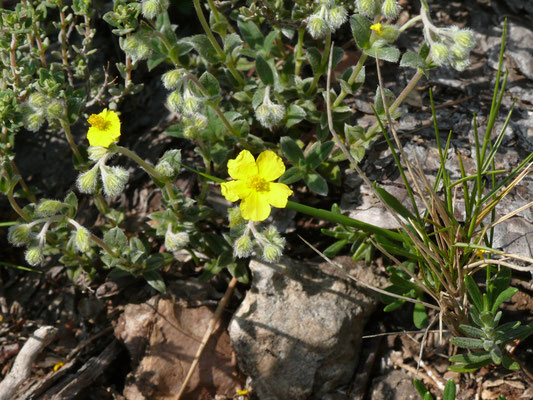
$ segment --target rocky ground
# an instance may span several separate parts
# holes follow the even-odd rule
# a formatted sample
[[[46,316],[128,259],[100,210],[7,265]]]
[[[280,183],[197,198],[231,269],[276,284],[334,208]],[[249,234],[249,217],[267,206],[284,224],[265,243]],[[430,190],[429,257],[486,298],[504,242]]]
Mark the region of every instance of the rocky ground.
[[[526,340],[514,349],[524,366],[522,373],[487,367],[474,374],[459,375],[447,371],[447,357],[453,350],[446,340],[440,345],[437,332],[430,333],[421,360],[419,354],[422,334],[406,332],[413,330],[408,306],[393,314],[383,313],[377,296],[347,278],[331,265],[321,263],[293,232],[305,232],[304,236],[322,250],[328,243],[317,240],[320,224],[289,212],[279,218],[289,241],[288,257],[274,267],[253,259],[249,265],[253,278],[250,286],[238,285],[226,310],[205,351],[183,399],[328,399],[332,400],[379,399],[418,399],[410,380],[417,375],[439,397],[446,379],[452,376],[459,385],[458,399],[494,399],[503,394],[510,400],[533,398],[533,339]],[[0,269],[0,376],[6,375],[23,345],[36,329],[47,324],[58,329],[53,342],[38,356],[30,376],[13,399],[174,399],[191,364],[208,322],[227,285],[227,277],[221,276],[208,283],[200,282],[194,269],[164,271],[169,292],[159,296],[143,282],[132,279],[70,282],[61,266],[53,266],[41,274],[23,273],[9,269]],[[447,69],[434,70],[409,98],[398,126],[408,154],[421,160],[428,177],[434,175],[439,166],[427,89],[434,91],[440,132],[453,131],[450,169],[455,177],[459,177],[456,149],[469,159],[473,145],[472,116],[476,112],[483,127],[490,107],[504,18],[509,26],[505,64],[510,76],[499,127],[514,101],[514,111],[497,160],[498,167],[510,170],[533,149],[533,2],[513,0],[441,1],[430,2],[437,23],[472,27],[479,42],[472,59],[472,68],[462,73]],[[17,145],[25,149],[17,160],[21,173],[45,193],[65,193],[74,179],[62,165],[70,165],[66,143],[56,137],[24,137]],[[176,140],[163,134],[167,118],[160,113],[164,92],[155,80],[142,95],[131,101],[131,120],[141,135],[124,140],[141,155],[152,160]],[[324,199],[324,208],[336,201],[354,217],[389,227],[395,222],[376,204],[355,174],[348,174],[340,197]],[[533,214],[530,209],[513,218],[496,232],[496,247],[533,258]],[[375,142],[364,163],[367,174],[401,198],[403,189],[393,172],[393,161],[384,143]],[[151,195],[152,189],[140,175],[131,175],[128,192],[121,201],[132,213],[127,223],[134,228],[157,204],[158,198]],[[533,307],[531,276],[523,274],[512,282],[520,291],[506,307],[515,320],[530,321]],[[384,268],[379,258],[370,266],[342,257],[335,260],[360,280],[384,287]],[[527,176],[500,208],[502,214],[528,203],[533,197],[533,180]],[[363,127],[372,122],[369,93],[362,92],[351,104]],[[398,93],[409,79],[412,71],[385,70],[388,88]],[[0,231],[2,261],[21,264],[21,254],[7,244],[4,231]],[[7,221],[14,218],[5,199],[0,199],[0,218]],[[419,38],[414,34],[401,40],[400,47],[413,48]],[[194,190],[194,177],[186,175],[180,183],[188,190]],[[66,176],[47,175],[46,171],[51,162]],[[408,18],[415,2],[405,0],[403,18]],[[250,389],[249,395],[237,395],[237,389]],[[58,361],[65,364],[57,371],[53,370]],[[219,194],[213,191],[212,200],[217,202]],[[145,111],[139,119],[136,109]]]

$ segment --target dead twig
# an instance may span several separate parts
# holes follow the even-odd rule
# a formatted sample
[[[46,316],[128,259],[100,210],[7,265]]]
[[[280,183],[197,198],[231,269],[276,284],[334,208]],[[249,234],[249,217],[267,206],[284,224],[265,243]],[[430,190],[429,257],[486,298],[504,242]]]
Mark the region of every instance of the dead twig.
[[[30,376],[32,365],[38,355],[55,337],[57,332],[57,328],[50,326],[44,326],[39,328],[35,331],[24,345],[14,362],[12,369],[0,384],[0,400],[10,400],[19,386]]]
[[[210,320],[194,359],[184,380],[179,392],[174,400],[180,400],[185,391],[190,380],[199,362],[201,356],[209,340],[217,325],[220,318],[230,299],[237,282],[237,278],[233,277],[229,284],[223,297],[220,301],[214,314]]]

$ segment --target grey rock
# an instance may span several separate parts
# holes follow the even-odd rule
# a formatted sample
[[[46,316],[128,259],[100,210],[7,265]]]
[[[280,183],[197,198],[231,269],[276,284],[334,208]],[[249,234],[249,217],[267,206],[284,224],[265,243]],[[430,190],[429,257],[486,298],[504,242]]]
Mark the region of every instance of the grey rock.
[[[357,287],[352,281],[348,281],[339,270],[327,264],[304,264],[286,260],[279,264],[266,264],[252,259],[250,266],[253,276],[253,284],[229,325],[230,337],[242,372],[251,377],[252,387],[261,400],[289,399],[294,400],[319,399],[340,385],[349,383],[356,367],[363,327],[377,306],[375,295]],[[353,263],[349,257],[341,257],[337,262],[353,275],[366,282],[381,287],[384,282],[377,283],[371,268]]]
[[[388,400],[392,399],[399,400],[411,400],[418,399],[419,397],[413,386],[411,377],[407,373],[402,370],[391,370],[390,372],[375,379],[372,384],[369,398],[373,400]]]
[[[528,78],[533,80],[533,32],[532,30],[514,23],[509,23],[509,45],[506,54],[512,58],[520,72]]]

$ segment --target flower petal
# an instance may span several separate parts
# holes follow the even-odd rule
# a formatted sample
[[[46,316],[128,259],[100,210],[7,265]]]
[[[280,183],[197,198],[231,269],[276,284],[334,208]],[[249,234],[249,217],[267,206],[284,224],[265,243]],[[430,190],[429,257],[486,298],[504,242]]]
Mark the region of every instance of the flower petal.
[[[281,158],[271,151],[263,151],[258,157],[256,162],[258,169],[258,173],[260,177],[267,181],[273,181],[281,176],[285,171],[285,166]]]
[[[256,163],[254,158],[252,154],[247,150],[242,150],[239,154],[236,159],[230,159],[227,164],[228,172],[233,179],[237,179],[244,180],[250,177],[257,175],[258,171]]]
[[[243,218],[247,220],[258,221],[262,221],[266,219],[270,215],[271,209],[269,203],[265,194],[252,191],[247,197],[243,199],[240,205],[241,214]]]
[[[250,192],[250,188],[246,185],[244,181],[236,180],[221,183],[221,191],[223,196],[229,201],[234,202],[240,199],[242,199],[248,196]]]
[[[288,198],[290,196],[294,193],[287,185],[280,183],[276,183],[272,182],[269,187],[269,191],[267,193],[267,198],[269,203],[273,206],[279,208],[285,208],[287,204]]]
[[[105,131],[99,129],[96,127],[90,127],[87,134],[87,138],[89,142],[90,146],[109,147],[109,145],[116,140]]]

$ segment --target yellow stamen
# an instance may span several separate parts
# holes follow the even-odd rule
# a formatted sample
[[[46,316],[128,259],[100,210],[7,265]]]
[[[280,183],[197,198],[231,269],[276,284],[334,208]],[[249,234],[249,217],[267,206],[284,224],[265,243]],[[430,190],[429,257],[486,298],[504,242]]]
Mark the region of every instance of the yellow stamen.
[[[88,118],[89,125],[90,124],[98,129],[102,130],[106,130],[108,126],[109,122],[110,121],[107,121],[99,115],[93,114]]]
[[[263,192],[268,191],[270,187],[269,182],[268,182],[261,178],[257,176],[254,176],[250,181],[249,186],[252,187],[255,191],[259,192]]]
[[[381,35],[383,32],[382,28],[382,24],[378,22],[370,27],[370,29],[374,31],[379,35]]]

